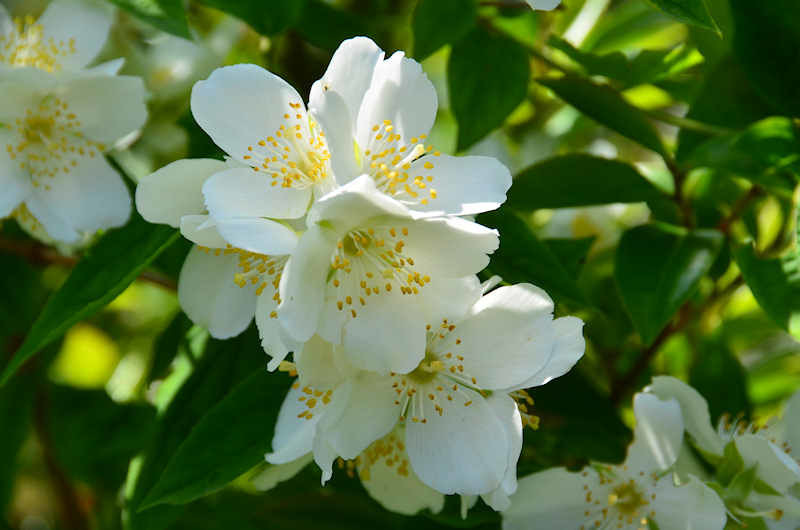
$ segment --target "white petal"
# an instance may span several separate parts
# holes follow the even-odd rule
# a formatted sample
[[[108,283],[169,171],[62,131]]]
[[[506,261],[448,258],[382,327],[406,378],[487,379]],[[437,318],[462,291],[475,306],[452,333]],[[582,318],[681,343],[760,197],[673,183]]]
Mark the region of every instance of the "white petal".
[[[64,69],[71,70],[80,69],[90,63],[97,55],[103,47],[113,20],[113,10],[107,5],[76,0],[53,0],[37,22],[43,26],[43,37],[46,42],[52,38],[56,45],[63,43],[62,47],[68,50],[70,41],[74,39],[75,53],[69,54],[58,60]]]
[[[311,188],[299,189],[273,185],[272,178],[265,173],[254,171],[250,168],[233,168],[216,174],[203,184],[203,192],[209,213],[219,219],[240,217],[244,218],[255,217],[264,217],[280,219],[301,218],[307,211],[311,197]]]
[[[22,169],[18,160],[10,158],[9,153],[6,152],[5,145],[9,145],[16,144],[16,136],[6,131],[0,130],[0,147],[2,147],[2,151],[0,151],[0,188],[2,191],[0,194],[0,218],[6,217],[22,202],[33,192],[33,187],[31,183],[31,178],[26,170]]]
[[[413,199],[402,196],[401,200],[415,203],[412,209],[439,214],[462,215],[472,215],[496,209],[506,200],[506,193],[511,186],[512,178],[508,169],[495,158],[480,156],[455,157],[447,155],[425,156],[412,163],[408,171],[411,179],[419,175],[425,179],[426,189],[418,191],[420,197]],[[424,205],[420,201],[423,197],[428,201]],[[430,194],[435,190],[436,198]],[[428,176],[432,177],[432,181],[426,180]]]
[[[86,73],[97,75],[113,76],[117,75],[125,63],[125,58],[117,58],[102,63],[87,69],[86,68]]]
[[[182,308],[193,322],[208,329],[211,336],[220,339],[233,337],[245,330],[253,319],[256,303],[256,296],[253,289],[240,287],[234,283],[234,275],[239,272],[237,256],[223,254],[216,256],[213,251],[209,252],[193,247],[187,256],[180,273],[178,287],[178,297]]]
[[[784,438],[791,448],[796,458],[800,459],[800,392],[796,392],[788,401],[784,410],[783,421],[785,431]]]
[[[184,215],[180,220],[180,230],[182,235],[187,239],[200,246],[212,249],[226,248],[229,244],[222,237],[217,229],[216,224],[210,219],[208,215]]]
[[[34,189],[33,195],[46,208],[77,232],[91,232],[123,225],[129,218],[131,207],[131,199],[127,188],[119,175],[106,161],[101,155],[93,158],[79,157],[77,166],[70,168],[69,174],[62,171],[51,178],[47,178],[40,186]],[[48,232],[55,237],[50,228],[46,226]]]
[[[750,434],[745,434],[735,438],[736,446],[744,462],[746,468],[757,466],[757,474],[759,478],[781,493],[785,492],[794,484],[800,482],[800,465],[790,456],[774,444],[761,436]]]
[[[636,423],[633,442],[629,448],[626,463],[631,470],[642,470],[646,472],[655,470],[663,471],[671,467],[678,458],[683,440],[684,426],[680,405],[676,400],[663,401],[653,394],[637,393],[634,397],[634,412]]]
[[[668,475],[661,478],[655,488],[654,510],[655,514],[654,520],[660,530],[722,530],[726,523],[727,518],[725,506],[717,494],[710,488],[695,478],[691,478],[688,484],[677,487],[672,483],[672,476]]]
[[[109,147],[118,140],[143,126],[147,118],[147,109],[145,103],[146,90],[142,78],[129,76],[92,76],[90,77],[79,77],[69,81],[56,92],[68,105],[68,111],[75,114],[80,123],[80,129],[86,137],[97,142],[105,143]]]
[[[552,355],[554,338],[552,314],[553,302],[544,291],[528,283],[499,288],[484,296],[477,302],[466,319],[457,323],[455,328],[437,348],[441,353],[450,352],[458,353],[465,357],[463,363],[469,374],[476,377],[480,388],[491,390],[512,387],[536,374],[548,363]]]
[[[297,244],[298,237],[294,231],[284,224],[269,219],[255,218],[235,218],[231,219],[216,219],[216,226],[221,236],[234,247],[260,254],[277,256],[290,254]]]
[[[433,513],[439,513],[444,506],[444,495],[421,482],[414,472],[408,468],[408,456],[402,444],[404,436],[403,430],[398,428],[369,448],[360,456],[358,470],[363,485],[372,498],[379,502],[385,509],[405,515],[413,515],[427,508]]]
[[[50,239],[64,243],[76,243],[80,238],[80,234],[64,219],[56,214],[48,204],[44,202],[37,195],[33,194],[28,197],[25,203],[27,209],[33,218],[26,217],[20,221],[31,234],[49,243]]]
[[[453,400],[446,402],[442,416],[437,414],[431,405],[427,406],[427,411],[409,410],[408,415],[424,416],[426,423],[414,422],[412,418],[407,418],[407,445],[412,467],[423,482],[442,493],[477,494],[487,493],[498,487],[504,479],[508,460],[507,453],[509,444],[502,424],[481,394],[462,388],[460,392],[453,394]],[[415,402],[422,407],[426,398],[420,395]]]
[[[396,52],[388,59],[377,64],[369,90],[366,93],[357,119],[356,138],[362,149],[367,149],[373,134],[372,127],[381,124],[386,120],[391,120],[395,134],[401,135],[402,143],[407,144],[412,137],[417,137],[428,132],[432,126],[435,119],[438,104],[435,90],[433,85],[422,70],[421,65],[415,61],[404,56],[403,52]]]
[[[345,182],[358,175],[358,165],[355,159],[353,146],[357,116],[365,93],[369,87],[377,63],[383,59],[383,51],[367,37],[356,37],[342,42],[334,54],[328,67],[322,78],[313,84],[310,95],[309,109],[325,131],[333,169],[340,183]]]
[[[294,358],[301,383],[319,389],[331,389],[336,387],[351,375],[355,375],[355,371],[342,360],[341,355],[337,352],[332,344],[315,335],[294,353]]]
[[[140,179],[136,191],[136,203],[139,213],[149,222],[167,224],[174,227],[180,227],[181,216],[206,213],[202,191],[203,183],[212,175],[227,168],[224,162],[212,159],[186,159],[173,162]]]
[[[305,414],[300,418],[298,415],[308,410],[305,401],[306,396],[300,384],[295,380],[281,406],[276,424],[272,442],[272,452],[265,455],[267,462],[274,464],[284,464],[295,460],[311,452],[315,430],[323,414],[313,414],[309,420]],[[321,402],[317,405],[322,409],[323,405]]]
[[[504,477],[499,487],[483,496],[484,501],[496,511],[502,511],[508,509],[510,505],[510,497],[517,489],[517,464],[522,448],[523,438],[521,417],[516,404],[509,396],[504,394],[494,393],[487,399],[487,403],[494,411],[504,428],[508,444],[506,452],[507,458],[507,465]]]
[[[410,217],[409,211],[400,203],[378,191],[372,179],[365,174],[356,179],[334,190],[317,201],[308,213],[308,225],[324,222],[334,226],[336,230],[342,234],[360,225],[369,219],[382,216]]]
[[[657,376],[645,390],[652,393],[665,400],[672,398],[676,399],[681,407],[686,430],[699,449],[713,455],[722,455],[724,444],[712,426],[707,402],[694,388],[673,377],[667,376]]]
[[[550,381],[567,373],[581,358],[585,351],[585,342],[582,331],[584,323],[578,317],[569,316],[556,319],[551,323],[554,336],[553,351],[548,363],[532,377],[518,385],[514,389],[535,387],[543,385]]]
[[[271,358],[267,368],[271,371],[274,371],[290,352],[300,346],[298,343],[286,344],[283,339],[279,323],[276,316],[272,316],[277,308],[277,301],[273,299],[272,293],[272,289],[266,289],[262,295],[258,296],[255,313],[255,320],[259,333],[262,347]]]
[[[503,512],[503,530],[529,530],[533,528],[575,530],[587,522],[584,512],[586,508],[584,485],[590,482],[597,482],[596,473],[587,469],[588,476],[584,477],[577,473],[569,472],[562,468],[552,468],[520,479],[517,491],[512,498],[511,507]]]
[[[239,161],[246,163],[247,147],[275,133],[285,122],[284,113],[305,113],[300,95],[284,80],[258,66],[250,64],[239,64],[216,69],[209,78],[194,85],[191,97],[191,109],[196,121],[221,149]],[[301,105],[299,109],[291,108],[289,103]]]
[[[311,452],[291,462],[279,465],[270,465],[252,479],[252,484],[258,491],[267,491],[275,487],[280,483],[292,478],[305,468],[313,460]]]
[[[14,29],[12,20],[6,8],[0,3],[0,35],[6,35]]]
[[[322,472],[321,475],[321,482],[323,486],[332,477],[333,469],[333,463],[338,456],[333,448],[326,442],[326,438],[318,434],[314,437],[313,444],[313,450],[314,460]]]
[[[386,376],[381,376],[366,372],[362,372],[334,390],[332,400],[331,409],[339,409],[340,415],[326,414],[319,425],[320,435],[325,437],[327,443],[335,450],[338,455],[346,459],[354,459],[372,443],[390,432],[396,426],[400,412],[400,407],[394,403],[396,399],[395,390],[392,386],[393,378]]]
[[[281,279],[280,291],[282,301],[279,307],[279,319],[286,332],[296,340],[307,341],[316,331],[324,301],[324,294],[331,257],[335,244],[331,242],[320,227],[312,226],[300,238],[293,254],[287,264]]]
[[[406,244],[404,252],[415,260],[414,268],[422,274],[431,276],[458,277],[474,274],[485,268],[489,261],[488,255],[496,249],[499,243],[497,231],[461,218],[422,219],[407,225],[409,233],[404,239]]]

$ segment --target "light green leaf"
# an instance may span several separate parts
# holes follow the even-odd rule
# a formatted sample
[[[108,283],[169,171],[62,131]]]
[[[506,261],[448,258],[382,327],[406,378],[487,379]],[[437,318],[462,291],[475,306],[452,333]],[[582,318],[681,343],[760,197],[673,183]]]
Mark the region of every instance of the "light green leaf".
[[[621,94],[609,86],[597,83],[588,79],[570,75],[557,78],[538,79],[539,83],[553,90],[560,98],[599,123],[640,144],[664,156],[669,157],[667,150],[655,128],[641,110],[633,106],[624,99]]]
[[[42,348],[58,338],[75,323],[96,313],[123,291],[155,257],[178,238],[178,232],[167,226],[148,224],[135,212],[130,222],[124,227],[110,231],[101,238],[75,267],[61,288],[51,296],[42,312],[30,330],[23,344],[5,368],[0,379],[0,385],[4,384],[24,362]]]
[[[490,33],[479,26],[454,45],[449,60],[447,74],[451,107],[458,123],[457,150],[464,150],[502,124],[506,118],[525,99],[530,74],[529,59],[526,51],[521,45],[506,37]]]
[[[524,170],[516,176],[508,195],[507,205],[513,208],[523,210],[584,206],[612,203],[644,202],[664,195],[632,166],[623,162],[582,154],[568,154],[547,159]]]
[[[625,305],[644,344],[651,344],[673,317],[683,303],[695,292],[700,280],[710,269],[722,245],[724,238],[720,232],[709,230],[688,231],[684,229],[658,223],[637,227],[623,233],[616,255],[615,278]]]
[[[131,13],[142,20],[165,32],[187,39],[191,38],[184,8],[184,2],[180,0],[109,0],[114,4]]]
[[[412,29],[414,37],[414,57],[421,61],[446,44],[453,44],[466,35],[475,24],[477,9],[475,0],[420,0],[415,8],[412,21]]]
[[[706,4],[705,0],[649,0],[651,3],[664,12],[685,23],[691,24],[717,32],[719,32],[719,28],[713,19]]]

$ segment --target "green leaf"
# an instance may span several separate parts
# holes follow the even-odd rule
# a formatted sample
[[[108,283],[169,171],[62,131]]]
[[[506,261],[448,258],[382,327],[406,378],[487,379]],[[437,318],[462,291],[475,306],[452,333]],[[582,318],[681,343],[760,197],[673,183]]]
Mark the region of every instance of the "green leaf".
[[[596,83],[588,79],[570,75],[556,79],[550,78],[536,80],[541,84],[551,89],[562,99],[597,122],[642,145],[660,154],[665,157],[669,157],[668,152],[655,128],[640,109],[633,106],[624,99],[621,94],[609,86]]]
[[[732,480],[725,492],[725,501],[735,503],[739,503],[745,500],[754,489],[756,481],[756,465],[749,468],[738,473]]]
[[[5,508],[11,497],[15,473],[17,469],[16,461],[18,453],[29,431],[33,400],[38,380],[38,371],[27,371],[4,387],[0,387],[0,425],[2,425],[2,436],[0,436],[0,514],[4,513]],[[0,526],[2,526],[2,515],[0,515]]]
[[[131,530],[154,530],[165,527],[180,511],[168,506],[161,506],[140,512],[144,498],[155,485],[171,460],[198,423],[243,380],[252,374],[264,370],[264,358],[257,332],[252,325],[247,331],[235,338],[226,341],[210,340],[204,354],[189,377],[183,384],[158,419],[156,433],[144,455],[144,459],[128,495],[128,512]]]
[[[182,504],[216,491],[261,462],[269,451],[280,406],[289,388],[291,380],[283,374],[270,374],[262,370],[254,373],[234,389],[202,417],[176,451],[156,484],[142,502],[143,509],[162,503]]]
[[[659,223],[636,227],[623,234],[616,255],[615,278],[625,305],[644,344],[651,344],[681,306],[695,291],[701,278],[709,271],[724,241],[722,234],[712,230],[701,230],[691,231]]]
[[[61,288],[52,295],[28,334],[23,344],[5,368],[0,377],[0,385],[5,384],[23,362],[45,346],[58,338],[75,323],[96,313],[123,291],[156,256],[179,237],[178,232],[170,227],[149,224],[134,212],[132,220],[125,226],[110,231],[101,238],[75,267]]]
[[[142,20],[165,32],[187,39],[191,38],[185,12],[183,0],[109,0],[114,4],[131,13]]]
[[[613,203],[643,202],[660,197],[662,193],[633,167],[627,163],[584,154],[569,154],[546,159],[524,170],[516,176],[508,195],[507,205],[513,208],[527,211],[542,208],[554,208],[571,207]]]
[[[497,211],[481,214],[478,218],[478,222],[486,226],[495,228],[501,233],[500,246],[492,255],[488,269],[494,274],[498,274],[508,283],[529,282],[543,289],[555,299],[563,297],[582,302],[586,299],[572,275],[545,243],[538,239],[523,220],[510,211],[502,209]]]
[[[371,36],[370,27],[365,21],[351,13],[334,7],[320,0],[303,0],[305,6],[294,29],[309,43],[332,52],[337,48],[342,41],[355,35],[364,35]]]
[[[692,24],[719,33],[719,29],[712,17],[706,4],[705,0],[648,0],[654,5],[662,11],[685,23]]]
[[[752,244],[747,244],[735,251],[735,259],[747,284],[756,300],[767,315],[780,326],[796,337],[800,337],[800,252],[795,248],[785,256],[779,258],[767,259],[759,257]]]
[[[739,361],[729,347],[718,338],[704,340],[699,349],[698,359],[692,367],[689,374],[689,383],[706,398],[713,423],[715,423],[726,413],[735,418],[740,412],[749,415],[751,407],[747,387],[747,374]]]
[[[715,476],[716,481],[723,485],[729,484],[733,479],[737,475],[744,470],[744,461],[740,454],[736,445],[735,440],[732,440],[725,445],[723,452],[723,456],[722,461],[717,468]]]
[[[507,37],[490,33],[482,27],[477,27],[453,46],[448,64],[447,75],[451,107],[458,124],[458,134],[457,147],[459,151],[468,148],[503,123],[506,118],[526,98],[530,69],[527,51],[520,45]]]
[[[797,184],[797,176],[800,172],[800,140],[797,129],[790,118],[772,117],[755,123],[746,130],[740,133],[726,135],[709,140],[696,149],[688,161],[694,165],[721,169],[768,187],[791,192]]]
[[[749,0],[731,0],[730,5],[734,21],[733,50],[756,89],[782,114],[795,116],[800,115],[800,93],[797,89],[800,84],[800,3],[795,0],[771,0],[767,2],[753,2]]]
[[[104,390],[81,390],[65,386],[51,385],[46,394],[47,419],[56,459],[72,477],[111,490],[116,490],[123,483],[130,459],[147,445],[154,431],[155,421],[155,409],[143,404],[115,404]]]
[[[477,9],[475,0],[420,0],[415,8],[412,21],[412,29],[414,37],[414,57],[421,61],[445,45],[455,43],[470,31],[475,24]]]
[[[542,241],[558,259],[572,277],[577,278],[586,260],[586,258],[595,240],[595,236],[593,236],[576,239],[563,238],[556,238],[546,239]]]
[[[151,382],[164,376],[169,366],[175,358],[184,348],[186,341],[186,335],[193,324],[185,314],[181,312],[175,316],[168,326],[156,341],[154,348],[154,352],[147,380]]]
[[[265,35],[272,35],[280,32],[294,24],[299,18],[304,6],[305,0],[198,0],[204,4],[210,6],[239,18],[250,25],[256,31]]]

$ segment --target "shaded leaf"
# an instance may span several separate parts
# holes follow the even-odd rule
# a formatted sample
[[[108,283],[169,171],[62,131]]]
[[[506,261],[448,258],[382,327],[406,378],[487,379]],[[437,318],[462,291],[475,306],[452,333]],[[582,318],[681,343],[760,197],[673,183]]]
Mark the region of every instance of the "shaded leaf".
[[[669,156],[667,151],[657,131],[641,110],[633,106],[624,99],[621,94],[609,86],[597,83],[588,79],[570,75],[556,79],[550,78],[536,80],[541,84],[553,90],[560,98],[599,123],[640,144],[664,156]]]
[[[713,19],[706,4],[705,0],[649,0],[649,2],[664,12],[672,16],[681,21],[714,31],[719,32],[717,25]]]
[[[690,385],[703,395],[708,402],[712,421],[715,425],[722,415],[726,413],[735,418],[740,412],[748,416],[751,408],[747,390],[747,375],[742,365],[727,345],[718,339],[708,339],[700,346],[697,360],[690,370],[689,379]]]
[[[474,29],[453,46],[448,64],[447,75],[451,107],[458,124],[457,150],[464,150],[498,127],[525,98],[530,72],[528,53],[522,46],[507,37],[490,33],[480,27]]]
[[[643,202],[660,197],[662,193],[632,166],[623,162],[582,154],[568,154],[547,159],[524,170],[516,176],[508,195],[507,204],[513,208],[525,210],[583,206],[613,203]]]
[[[446,44],[453,44],[466,35],[475,24],[477,9],[475,0],[420,0],[415,8],[411,25],[414,37],[414,57],[420,61],[424,59]]]
[[[164,376],[173,360],[184,349],[186,341],[186,334],[193,325],[185,313],[180,312],[173,319],[156,341],[153,351],[153,356],[147,380],[151,382]]]
[[[230,14],[246,22],[256,31],[265,35],[272,35],[280,32],[295,23],[299,18],[304,6],[305,0],[293,0],[289,1],[280,0],[198,0],[202,3]]]
[[[546,239],[542,241],[551,251],[574,279],[578,277],[588,254],[595,240],[594,236],[576,239],[564,238],[565,239],[558,238]]]
[[[42,348],[58,338],[75,323],[96,313],[123,291],[157,255],[178,238],[178,232],[170,227],[149,224],[135,212],[127,226],[109,231],[93,246],[75,267],[61,288],[52,295],[28,334],[23,344],[5,368],[0,379],[0,385],[5,383],[12,376],[22,363]]]
[[[184,8],[184,2],[180,0],[109,0],[114,4],[131,13],[142,20],[165,32],[187,39],[191,38]]]
[[[305,40],[314,45],[332,52],[337,48],[342,41],[356,35],[364,35],[371,36],[370,27],[364,20],[349,12],[334,7],[320,0],[304,0],[304,8],[300,16],[299,21],[294,28]]]
[[[695,291],[701,278],[710,270],[722,246],[724,239],[721,233],[713,230],[688,231],[684,229],[662,224],[651,224],[634,228],[625,232],[622,237],[616,255],[615,276],[622,298],[636,328],[645,344],[651,344],[673,317],[680,307]]]

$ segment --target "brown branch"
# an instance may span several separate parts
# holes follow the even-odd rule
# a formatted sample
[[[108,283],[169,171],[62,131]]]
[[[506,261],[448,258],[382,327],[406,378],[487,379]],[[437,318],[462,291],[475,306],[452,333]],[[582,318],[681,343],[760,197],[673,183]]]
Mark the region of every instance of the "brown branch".
[[[36,397],[34,420],[34,427],[43,452],[44,462],[57,496],[63,527],[68,530],[89,530],[90,526],[88,516],[82,508],[79,496],[70,480],[60,465],[53,451],[53,444],[48,427],[47,416],[47,397],[41,390]]]
[[[729,214],[718,223],[716,229],[726,234],[728,234],[732,225],[744,212],[749,205],[757,198],[762,195],[763,191],[759,186],[753,185],[747,193],[741,196],[733,205]]]
[[[0,252],[16,255],[23,258],[33,265],[42,266],[55,265],[67,268],[72,268],[79,262],[78,258],[62,255],[49,246],[38,243],[21,240],[13,240],[0,238]],[[159,273],[154,271],[147,270],[138,275],[140,280],[158,285],[173,291],[177,290],[177,285],[172,279]]]

